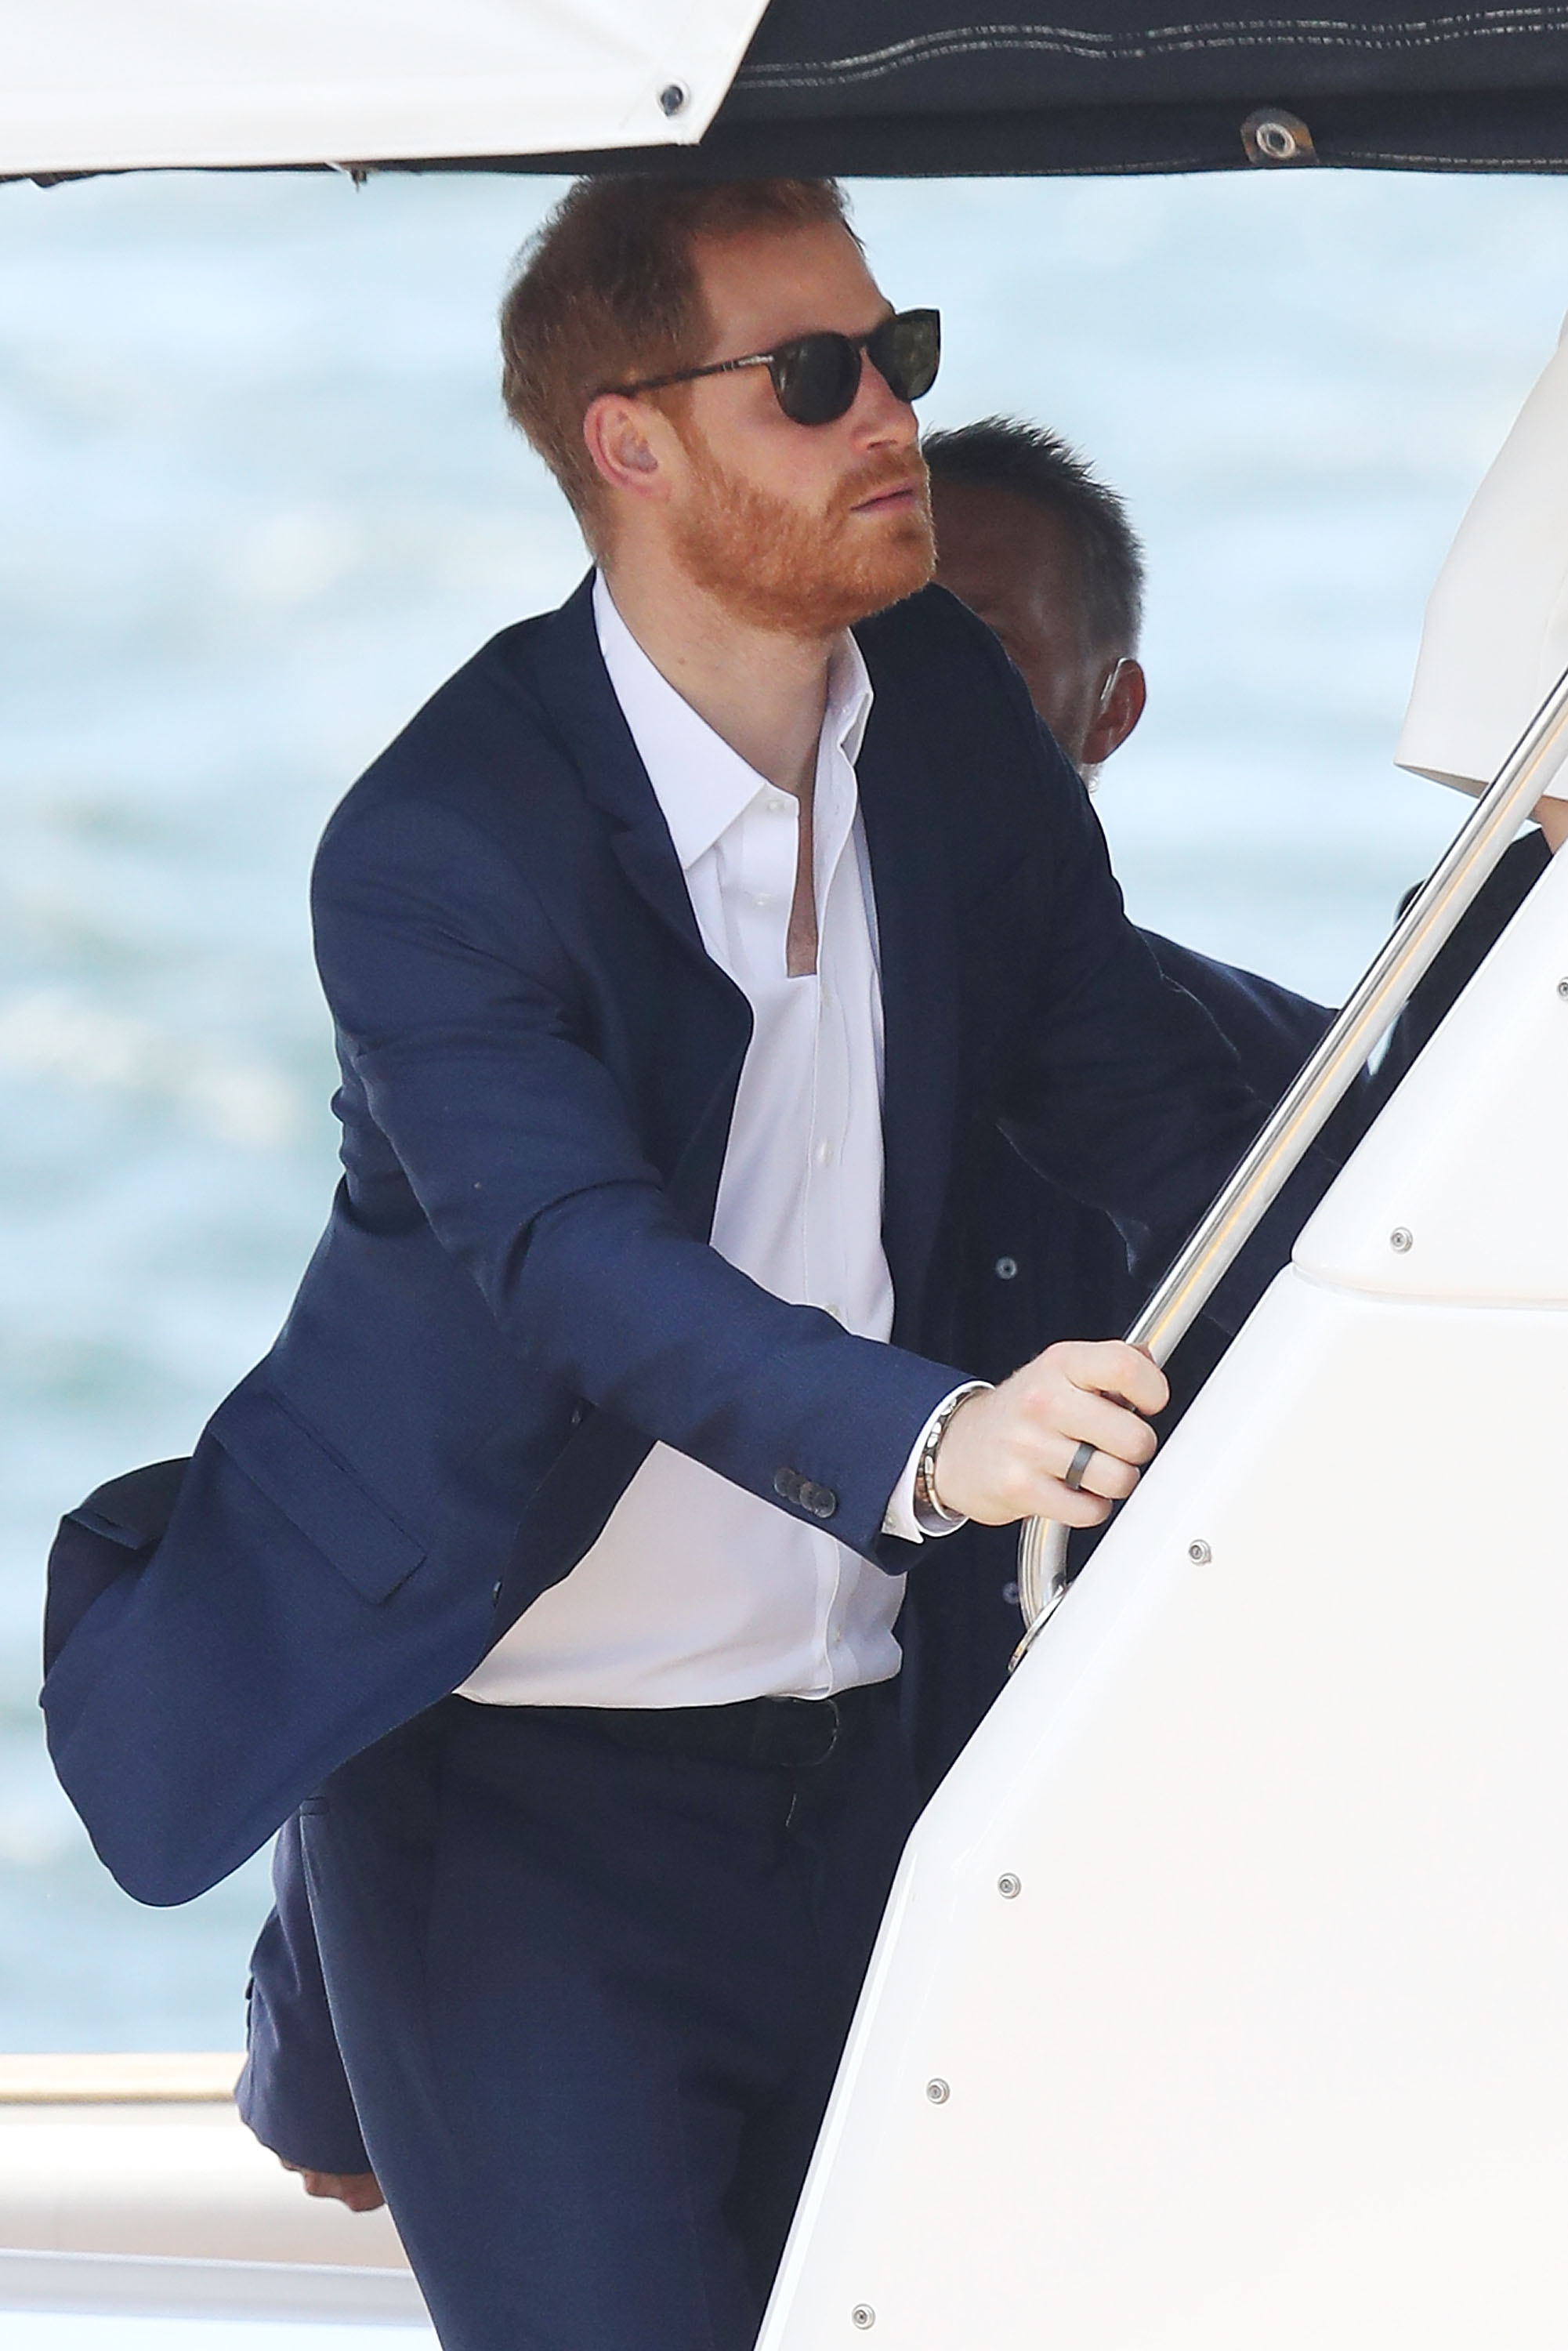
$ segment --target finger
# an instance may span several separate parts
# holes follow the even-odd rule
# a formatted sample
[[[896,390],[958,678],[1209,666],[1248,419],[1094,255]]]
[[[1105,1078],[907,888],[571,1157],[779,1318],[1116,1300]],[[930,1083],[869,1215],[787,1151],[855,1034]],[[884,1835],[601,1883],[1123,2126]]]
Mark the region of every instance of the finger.
[[[1061,1478],[1038,1466],[1021,1466],[1013,1482],[1013,1517],[1040,1516],[1073,1528],[1098,1526],[1109,1514],[1113,1500],[1122,1497],[1101,1493],[1086,1479],[1081,1487],[1069,1487]],[[1109,1483],[1119,1475],[1135,1484],[1138,1472],[1110,1463],[1094,1462],[1091,1468]]]
[[[1054,1357],[1067,1378],[1076,1387],[1120,1398],[1137,1412],[1150,1416],[1163,1410],[1169,1398],[1168,1382],[1145,1352],[1119,1340],[1101,1342],[1066,1342],[1046,1351],[1040,1364]]]
[[[1033,1395],[1030,1398],[1030,1417],[1040,1431],[1043,1464],[1054,1476],[1062,1474],[1079,1441],[1091,1443],[1101,1452],[1140,1466],[1154,1458],[1158,1440],[1150,1425],[1133,1411],[1097,1395],[1069,1387],[1050,1396]]]
[[[339,2200],[355,2213],[377,2210],[384,2200],[374,2174],[335,2175],[301,2168],[300,2174],[307,2194],[319,2199]]]
[[[1101,1524],[1111,1513],[1113,1501],[1090,1489],[1087,1479],[1082,1487],[1073,1489],[1054,1478],[1041,1478],[1035,1486],[1024,1516],[1039,1516],[1074,1529],[1089,1528]]]
[[[1086,1492],[1114,1501],[1126,1500],[1141,1479],[1139,1468],[1115,1455],[1096,1448],[1091,1454],[1080,1477],[1066,1490]],[[1067,1483],[1065,1470],[1061,1475],[1059,1482]],[[1071,1458],[1076,1458],[1078,1449],[1075,1446]],[[1066,1467],[1071,1468],[1071,1458]]]
[[[1037,1467],[1020,1459],[1008,1475],[998,1479],[988,1496],[975,1502],[968,1514],[977,1523],[995,1526],[1012,1525],[1037,1515],[1076,1529],[1098,1525],[1111,1513],[1111,1500],[1085,1488],[1075,1489]]]

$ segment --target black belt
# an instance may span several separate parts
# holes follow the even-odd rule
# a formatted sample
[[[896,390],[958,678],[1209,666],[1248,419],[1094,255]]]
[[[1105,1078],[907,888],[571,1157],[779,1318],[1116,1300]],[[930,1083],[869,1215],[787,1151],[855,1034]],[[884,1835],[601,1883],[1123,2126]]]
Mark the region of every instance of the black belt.
[[[555,1723],[641,1750],[775,1768],[809,1769],[822,1764],[865,1719],[892,1703],[895,1682],[855,1687],[822,1699],[762,1698],[719,1706],[664,1708],[603,1708],[588,1707],[484,1708],[486,1715],[530,1719]]]

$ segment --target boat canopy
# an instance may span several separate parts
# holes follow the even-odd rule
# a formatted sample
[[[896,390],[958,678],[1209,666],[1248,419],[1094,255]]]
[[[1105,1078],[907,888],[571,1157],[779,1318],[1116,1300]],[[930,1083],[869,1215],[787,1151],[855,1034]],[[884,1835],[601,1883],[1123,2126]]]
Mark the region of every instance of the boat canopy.
[[[705,131],[728,90],[766,0],[0,0],[0,174],[42,177],[149,167],[250,167],[530,159],[537,152],[689,143]]]
[[[903,175],[1168,172],[1326,163],[1388,168],[1544,171],[1568,166],[1568,0],[1412,12],[1405,0],[1336,0],[1333,15],[1285,0],[1270,11],[1215,0],[1194,19],[1162,12],[1162,0],[1003,0],[1000,12],[963,0],[0,0],[0,176],[51,177],[136,168],[298,166],[695,170],[727,175],[782,171]]]

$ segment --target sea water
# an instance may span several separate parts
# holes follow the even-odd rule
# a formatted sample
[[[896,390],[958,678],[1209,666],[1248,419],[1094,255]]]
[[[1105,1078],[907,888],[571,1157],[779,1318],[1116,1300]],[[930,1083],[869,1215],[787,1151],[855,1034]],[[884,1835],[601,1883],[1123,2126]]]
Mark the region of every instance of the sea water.
[[[267,1903],[264,1857],[183,1913],[142,1912],[113,1888],[49,1777],[35,1703],[43,1559],[59,1510],[129,1466],[189,1450],[207,1412],[270,1342],[327,1209],[334,1176],[329,1030],[310,969],[304,893],[313,839],[340,793],[417,705],[488,632],[567,592],[584,559],[561,501],[498,409],[492,318],[509,258],[555,190],[526,177],[185,176],[0,188],[0,2049],[237,2046],[246,1948]],[[889,296],[944,310],[945,367],[923,413],[934,424],[1004,411],[1062,430],[1125,496],[1149,553],[1148,716],[1103,776],[1099,803],[1136,918],[1331,1002],[1345,991],[1462,813],[1459,801],[1391,768],[1427,590],[1471,491],[1552,345],[1568,297],[1568,187],[1553,183],[1297,172],[1186,180],[858,185],[857,215]]]

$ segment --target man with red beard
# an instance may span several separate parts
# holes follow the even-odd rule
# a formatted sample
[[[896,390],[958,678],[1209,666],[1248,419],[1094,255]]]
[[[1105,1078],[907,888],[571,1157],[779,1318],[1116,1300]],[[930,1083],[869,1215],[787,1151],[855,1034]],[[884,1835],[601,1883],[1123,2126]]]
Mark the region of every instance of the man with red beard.
[[[998,1118],[1043,1169],[1110,1211],[1152,1270],[1229,1168],[1259,1114],[1218,1034],[1126,923],[1087,799],[990,632],[939,590],[913,405],[937,367],[936,314],[891,309],[829,183],[605,181],[575,186],[527,253],[502,317],[507,405],[576,507],[596,569],[562,611],[506,632],[443,689],[346,799],[322,843],[314,893],[319,962],[340,1035],[345,1186],[278,1344],[210,1424],[158,1545],[68,1633],[51,1677],[55,1757],[110,1865],[144,1896],[184,1899],[291,1813],[255,1975],[246,2117],[294,2165],[380,2179],[448,2351],[741,2351],[753,2341],[913,1806],[894,1695],[903,1569],[964,1520],[1096,1521],[1135,1484],[1166,1384],[1143,1355],[1090,1333],[985,1389],[951,1358],[967,1196]],[[111,1489],[82,1523],[115,1526]]]

